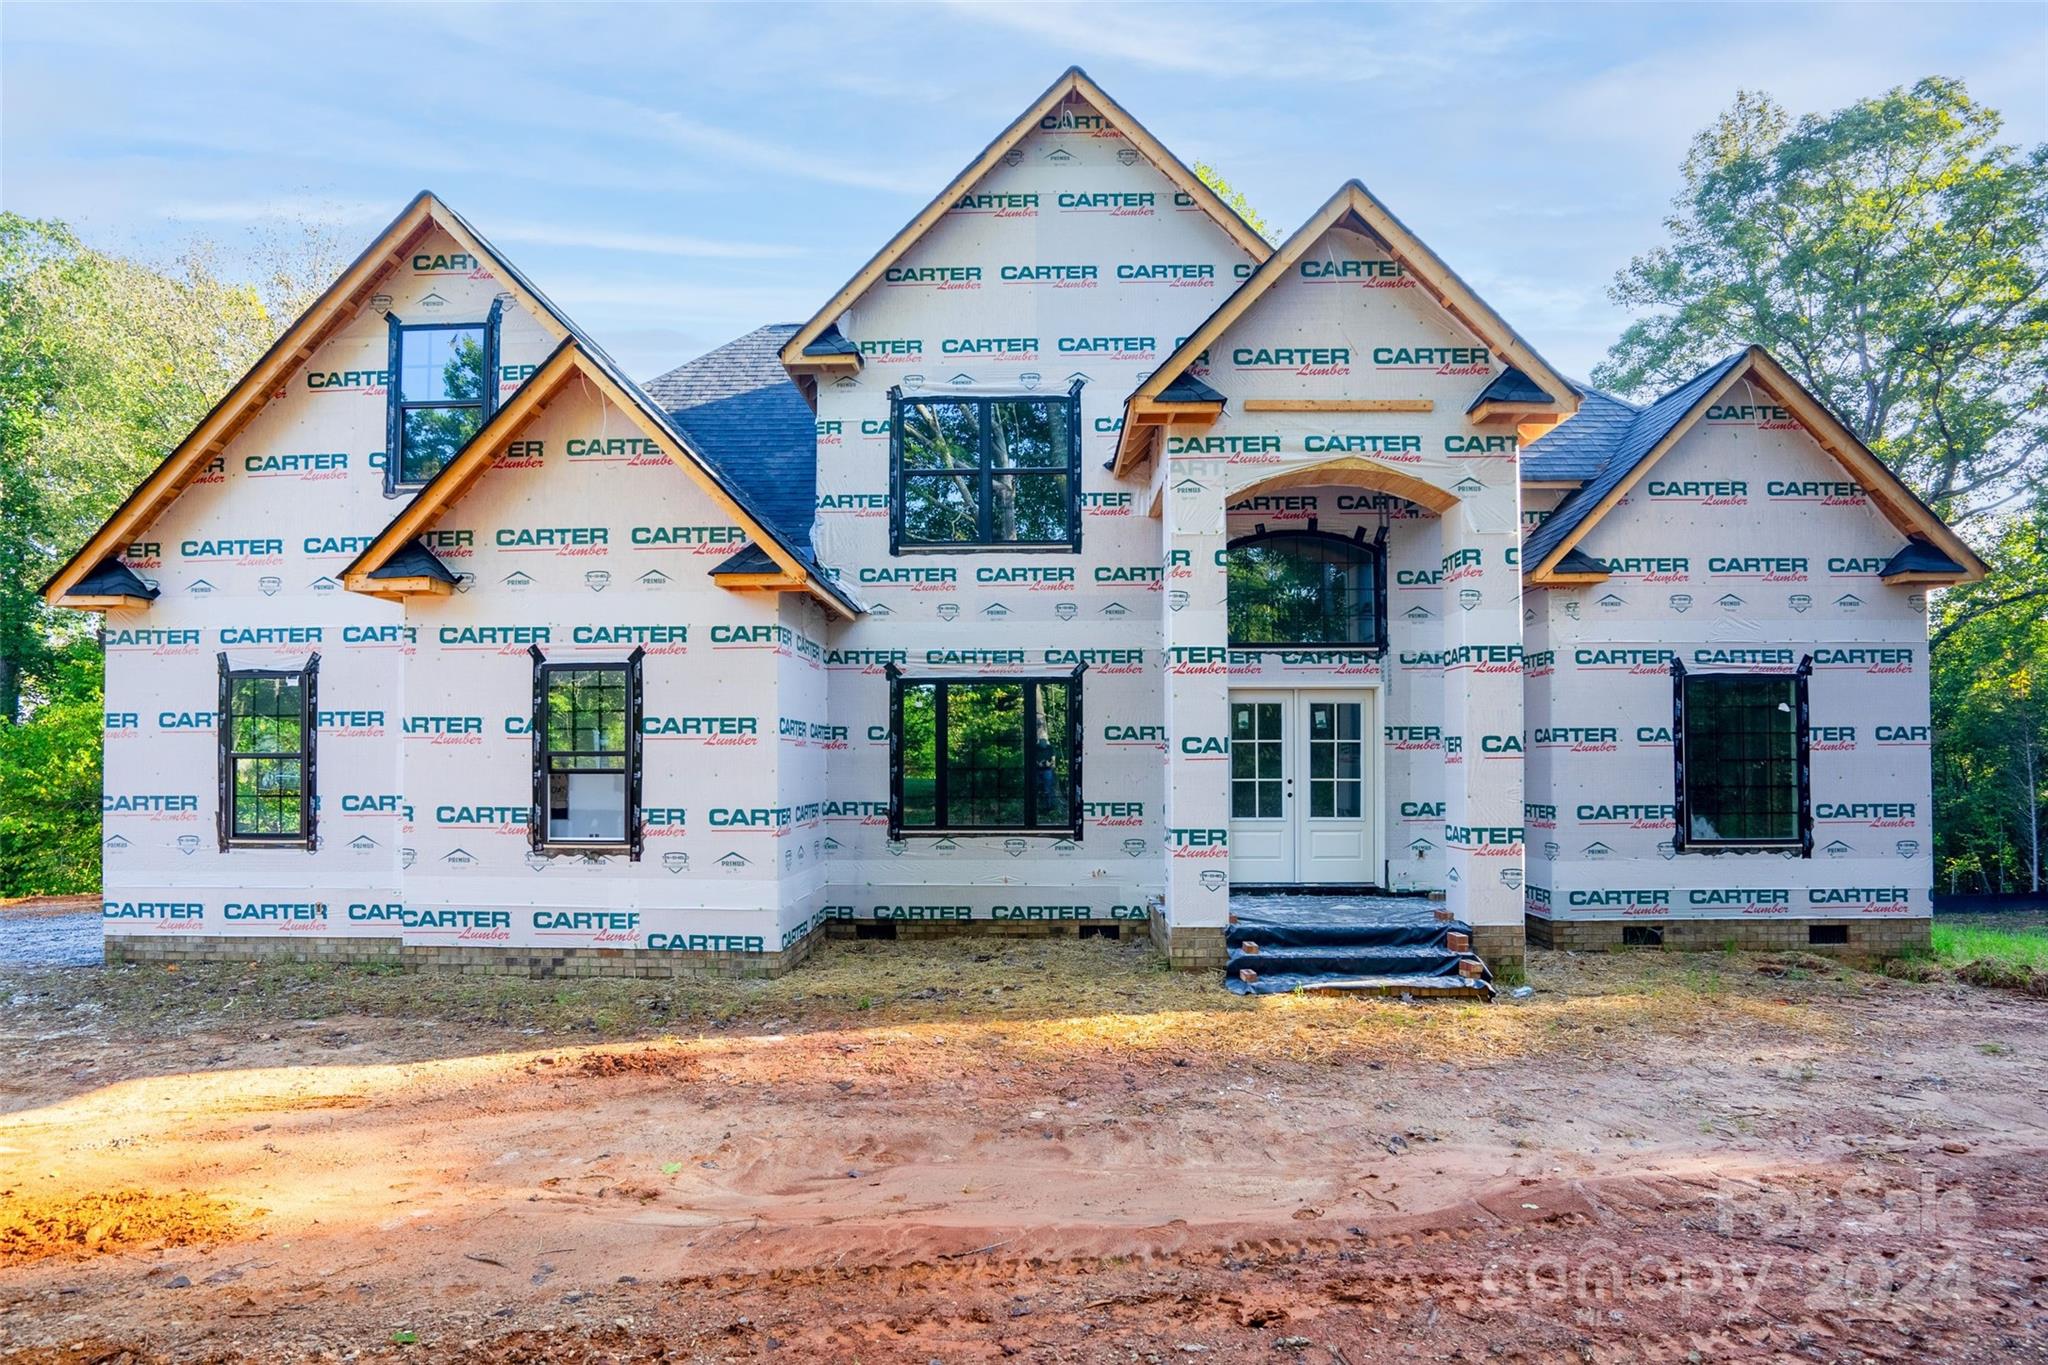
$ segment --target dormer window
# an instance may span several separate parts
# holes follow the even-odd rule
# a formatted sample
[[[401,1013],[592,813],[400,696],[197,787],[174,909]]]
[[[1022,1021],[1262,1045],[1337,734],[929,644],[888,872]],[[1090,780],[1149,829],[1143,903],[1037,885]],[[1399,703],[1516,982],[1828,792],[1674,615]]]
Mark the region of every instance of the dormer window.
[[[500,305],[495,301],[485,321],[472,323],[405,324],[395,313],[387,317],[390,333],[386,475],[386,492],[413,491],[433,478],[476,433],[495,407]]]

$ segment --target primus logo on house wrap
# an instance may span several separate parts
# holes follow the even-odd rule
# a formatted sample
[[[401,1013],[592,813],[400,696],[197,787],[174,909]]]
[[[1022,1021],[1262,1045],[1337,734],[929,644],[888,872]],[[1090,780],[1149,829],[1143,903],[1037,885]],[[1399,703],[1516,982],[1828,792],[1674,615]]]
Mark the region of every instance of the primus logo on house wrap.
[[[1311,345],[1290,347],[1237,347],[1230,353],[1233,368],[1246,371],[1269,371],[1322,376],[1348,375],[1351,371],[1352,353],[1349,347],[1328,345]]]
[[[1093,288],[1099,283],[1099,269],[1095,264],[1010,264],[999,267],[999,279],[1005,282],[1045,283],[1064,288],[1084,287]]]
[[[144,815],[154,820],[179,821],[196,818],[199,808],[199,797],[193,793],[134,793],[102,792],[102,814]]]
[[[1155,336],[1062,336],[1056,340],[1057,353],[1071,355],[1087,355],[1105,359],[1147,359],[1156,356],[1158,343]]]
[[[1172,287],[1212,287],[1216,279],[1216,267],[1212,264],[1196,262],[1156,262],[1152,263],[1124,263],[1116,266],[1116,278],[1121,281],[1162,284]]]
[[[1767,483],[1767,493],[1772,500],[1816,503],[1837,506],[1861,506],[1867,503],[1867,490],[1852,481],[1785,481],[1773,480]]]
[[[331,371],[309,370],[304,377],[308,390],[326,393],[350,392],[355,393],[382,393],[389,382],[389,371],[381,369]]]
[[[1904,828],[1917,824],[1917,804],[1910,802],[1816,802],[1813,817],[1821,822],[1862,824],[1872,828]]]
[[[1690,502],[1708,506],[1725,506],[1746,505],[1748,501],[1748,483],[1740,480],[1668,480],[1650,479],[1645,481],[1646,496],[1656,500]]]
[[[687,652],[688,627],[685,623],[668,624],[635,624],[579,625],[572,628],[571,643],[578,646],[611,647],[625,648],[632,646],[643,647],[648,654],[681,654]]]
[[[1531,743],[1538,747],[1563,749],[1573,752],[1615,752],[1618,746],[1618,731],[1615,727],[1593,726],[1544,726],[1531,729]]]
[[[1625,914],[1647,914],[1668,913],[1671,905],[1671,892],[1666,889],[1642,888],[1596,888],[1567,890],[1565,901],[1567,908],[1578,909],[1619,911]]]
[[[1000,217],[1036,217],[1040,207],[1040,196],[1035,193],[970,193],[955,200],[950,213],[986,215]]]
[[[1690,557],[1626,557],[1602,560],[1607,573],[1614,576],[1639,578],[1648,583],[1689,581]]]
[[[681,716],[651,715],[641,718],[641,732],[645,737],[661,739],[693,739],[716,745],[739,746],[753,745],[758,742],[759,721],[756,716],[722,715]]]
[[[326,480],[344,477],[349,467],[349,456],[344,453],[306,453],[302,454],[250,455],[243,458],[244,472],[253,477],[295,477],[305,480]]]
[[[1686,894],[1687,905],[1701,908],[1732,909],[1747,913],[1784,913],[1790,910],[1790,891],[1777,888],[1740,888],[1716,887],[1689,889]]]
[[[1756,426],[1765,429],[1798,429],[1799,425],[1790,412],[1783,407],[1772,404],[1730,404],[1718,403],[1709,406],[1705,415],[1708,422]]]
[[[280,538],[268,537],[245,537],[214,539],[189,539],[180,542],[179,554],[190,560],[231,560],[242,562],[281,557],[284,551],[284,541]]]
[[[1062,192],[1057,195],[1056,204],[1061,212],[1097,213],[1120,217],[1154,216],[1158,197],[1150,192]]]
[[[1484,347],[1376,347],[1372,354],[1373,365],[1378,369],[1420,371],[1446,376],[1463,375],[1484,375],[1491,372],[1491,353]]]
[[[637,548],[687,548],[698,553],[728,553],[747,544],[747,533],[740,527],[729,525],[686,525],[652,526],[639,525],[630,529],[629,540]]]
[[[1413,287],[1414,281],[1408,278],[1404,267],[1392,260],[1352,260],[1304,259],[1297,267],[1298,275],[1304,280],[1319,283],[1357,283],[1370,287]]]
[[[1887,913],[1907,913],[1911,907],[1911,891],[1904,887],[1853,887],[1809,888],[1806,894],[1808,907],[1836,912]]]
[[[977,289],[981,287],[983,272],[980,266],[932,265],[928,266],[891,266],[884,271],[884,284],[893,286],[933,287],[943,289]]]
[[[1856,670],[1874,674],[1910,674],[1913,670],[1914,651],[1909,647],[1819,647],[1813,651],[1814,667],[1841,670]]]
[[[941,353],[947,355],[990,355],[1035,356],[1039,349],[1039,339],[1035,337],[1014,337],[986,336],[982,337],[952,337],[941,340]]]
[[[1573,651],[1573,662],[1577,667],[1589,670],[1622,671],[1634,674],[1668,674],[1670,664],[1675,655],[1669,648],[1579,647]]]
[[[568,437],[563,446],[570,460],[581,462],[621,462],[631,464],[665,463],[667,458],[657,441],[644,437]]]
[[[204,906],[202,902],[102,901],[102,920],[133,922],[168,923],[197,923],[204,919]]]
[[[1675,806],[1671,804],[1641,803],[1608,803],[1591,802],[1578,804],[1574,814],[1580,823],[1621,826],[1632,829],[1666,829],[1675,825]]]

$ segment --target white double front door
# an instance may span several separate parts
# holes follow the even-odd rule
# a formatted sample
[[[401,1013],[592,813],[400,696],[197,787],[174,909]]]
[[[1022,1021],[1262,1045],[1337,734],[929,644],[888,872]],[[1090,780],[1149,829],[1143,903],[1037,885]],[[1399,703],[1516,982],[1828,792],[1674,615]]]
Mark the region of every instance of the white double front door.
[[[1230,878],[1239,885],[1333,884],[1366,885],[1380,882],[1377,696],[1368,690],[1235,690],[1230,697]]]

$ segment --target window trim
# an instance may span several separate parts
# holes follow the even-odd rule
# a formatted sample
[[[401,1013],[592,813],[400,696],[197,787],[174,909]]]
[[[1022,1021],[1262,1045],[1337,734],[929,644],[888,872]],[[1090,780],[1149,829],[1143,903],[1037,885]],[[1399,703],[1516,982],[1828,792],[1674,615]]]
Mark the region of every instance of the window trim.
[[[1367,542],[1364,527],[1358,527],[1350,537],[1320,529],[1312,517],[1306,527],[1281,527],[1270,529],[1260,522],[1252,533],[1230,539],[1226,544],[1224,562],[1226,590],[1225,621],[1227,647],[1234,652],[1285,651],[1312,652],[1346,652],[1364,655],[1384,655],[1389,647],[1386,527],[1381,527],[1377,536]],[[1377,639],[1370,643],[1241,643],[1228,637],[1229,552],[1244,546],[1282,539],[1320,539],[1363,551],[1374,563],[1375,587],[1372,622]]]
[[[644,647],[637,648],[623,660],[570,660],[550,663],[537,645],[528,647],[531,660],[531,803],[529,817],[529,846],[542,856],[571,856],[592,853],[627,853],[630,862],[639,862],[644,850],[643,765]],[[626,677],[625,789],[624,838],[619,840],[582,840],[552,837],[548,834],[549,782],[547,731],[549,680],[554,673],[577,671],[620,671]]]
[[[893,843],[913,838],[940,838],[964,835],[1070,839],[1079,844],[1083,836],[1083,755],[1085,747],[1083,676],[1088,665],[1083,661],[1067,672],[1021,674],[909,675],[892,663],[884,668],[889,681],[889,771],[888,836]],[[904,749],[903,694],[905,686],[1018,683],[1024,689],[1024,730],[1027,738],[1034,734],[1035,691],[1030,684],[1060,684],[1068,689],[1069,799],[1070,821],[1064,825],[978,826],[942,824],[909,826],[904,823]],[[934,761],[939,789],[943,793],[945,765],[944,725],[945,709],[942,692],[935,711]],[[1027,811],[1036,801],[1030,781],[1032,756],[1025,756]]]
[[[1082,546],[1081,481],[1081,393],[1086,381],[1076,377],[1065,393],[965,394],[923,393],[907,400],[899,385],[887,390],[890,403],[890,508],[889,527],[890,555],[1021,553],[1079,554]],[[988,410],[996,404],[1023,402],[1060,404],[1066,406],[1069,450],[1065,473],[1067,537],[1061,541],[1012,542],[988,539],[986,530],[991,513],[993,481],[998,475],[990,463]],[[921,401],[975,405],[981,415],[977,424],[979,439],[977,528],[982,537],[971,541],[929,542],[907,539],[903,525],[905,480],[918,474],[903,467],[904,413],[907,405]],[[1039,477],[1058,473],[1053,469],[1039,470]],[[1024,478],[1033,476],[1027,471],[1018,471]]]
[[[236,849],[295,848],[313,851],[317,849],[318,652],[310,654],[305,664],[297,668],[233,668],[225,651],[217,653],[218,703],[215,719],[217,750],[217,837],[221,853]],[[300,691],[300,831],[289,834],[250,834],[237,832],[233,773],[237,758],[281,758],[287,755],[233,750],[233,685],[236,680],[255,678],[297,678]]]
[[[1689,677],[1785,677],[1782,673],[1759,670],[1730,671],[1690,674],[1675,653],[1670,664],[1673,684],[1674,825],[1673,848],[1675,853],[1794,852],[1809,860],[1813,856],[1814,838],[1810,746],[1810,683],[1813,665],[1812,654],[1805,655],[1791,675],[1795,690],[1795,766],[1799,828],[1795,838],[1788,840],[1721,839],[1703,840],[1689,837],[1690,817],[1686,770],[1686,684]]]
[[[402,480],[404,421],[409,410],[480,408],[479,433],[497,408],[497,377],[500,366],[500,337],[504,299],[496,298],[483,321],[406,323],[394,312],[387,313],[388,353],[386,377],[387,401],[387,424],[383,490],[387,496],[405,496],[426,486],[433,476],[415,481]],[[403,396],[402,366],[403,340],[406,333],[473,329],[481,327],[484,333],[484,386],[479,404],[438,400],[404,401]]]

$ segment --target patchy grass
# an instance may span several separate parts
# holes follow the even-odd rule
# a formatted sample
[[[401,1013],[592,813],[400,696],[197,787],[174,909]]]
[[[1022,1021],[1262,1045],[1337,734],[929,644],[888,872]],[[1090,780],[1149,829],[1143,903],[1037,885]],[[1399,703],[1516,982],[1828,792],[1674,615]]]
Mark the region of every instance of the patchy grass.
[[[2005,925],[1987,917],[1975,917],[1967,922],[1947,922],[1937,919],[1931,929],[1930,951],[1896,960],[1885,967],[1893,974],[1917,981],[1954,980],[2048,998],[2048,930],[2024,920]]]
[[[1535,955],[1527,974],[1537,992],[1528,1002],[1415,1004],[1311,995],[1238,997],[1221,990],[1218,973],[1169,973],[1144,943],[962,938],[903,942],[832,941],[796,972],[772,981],[557,979],[395,973],[387,968],[277,962],[0,971],[0,995],[22,1021],[41,1029],[87,1028],[168,1038],[366,1018],[441,1026],[454,1048],[483,1046],[486,1033],[563,1042],[794,1033],[849,1028],[977,1038],[1005,1055],[1036,1060],[1237,1058],[1330,1062],[1349,1057],[1454,1061],[1566,1053],[1605,1053],[1632,1041],[1705,1036],[1733,1025],[1824,1040],[1841,1028],[1829,1005],[1843,994],[1885,987],[1879,978],[1832,970],[1768,976],[1750,958],[1695,954]]]

